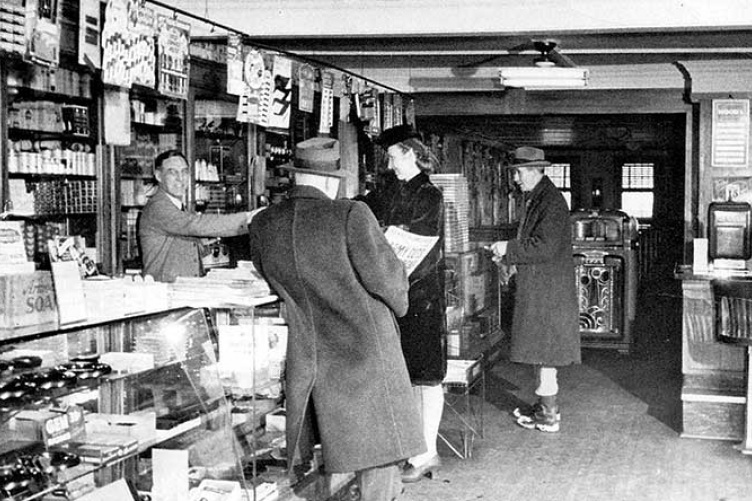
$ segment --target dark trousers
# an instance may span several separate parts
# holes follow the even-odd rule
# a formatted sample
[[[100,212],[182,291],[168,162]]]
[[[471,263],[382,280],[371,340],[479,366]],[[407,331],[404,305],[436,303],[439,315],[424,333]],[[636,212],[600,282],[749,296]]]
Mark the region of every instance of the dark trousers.
[[[403,488],[401,478],[401,472],[396,464],[389,465],[366,469],[355,472],[357,484],[360,491],[360,496],[359,501],[395,501],[400,497]]]

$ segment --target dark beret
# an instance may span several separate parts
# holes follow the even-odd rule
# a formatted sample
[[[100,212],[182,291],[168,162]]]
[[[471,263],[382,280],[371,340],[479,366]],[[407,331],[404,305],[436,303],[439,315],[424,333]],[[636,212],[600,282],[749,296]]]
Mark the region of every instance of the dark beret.
[[[376,138],[375,142],[386,149],[395,144],[412,138],[416,138],[420,139],[420,134],[410,125],[405,124],[397,126],[385,130]]]

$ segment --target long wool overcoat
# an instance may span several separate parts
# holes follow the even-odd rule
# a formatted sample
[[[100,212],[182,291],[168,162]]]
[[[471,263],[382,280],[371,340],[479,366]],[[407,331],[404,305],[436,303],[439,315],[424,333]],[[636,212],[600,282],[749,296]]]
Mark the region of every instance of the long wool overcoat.
[[[544,176],[528,196],[524,213],[516,239],[509,241],[504,262],[516,265],[517,269],[512,332],[511,336],[510,359],[515,362],[553,366],[562,366],[580,362],[580,338],[578,322],[578,310],[569,213],[565,199],[548,177]]]
[[[286,373],[287,441],[290,468],[312,457],[314,421],[320,438],[326,471],[334,473],[355,471],[398,461],[418,454],[425,450],[419,417],[400,343],[395,315],[404,315],[408,305],[408,284],[403,265],[392,250],[372,213],[364,203],[347,200],[330,200],[318,189],[298,185],[291,190],[286,200],[256,215],[250,226],[252,259],[254,264],[284,301],[289,328]]]
[[[443,233],[443,197],[441,191],[431,183],[427,173],[421,173],[403,183],[398,182],[394,179],[379,190],[372,192],[362,199],[367,203],[383,226],[398,226],[409,232],[425,236],[440,236],[439,241],[432,250],[410,276],[409,309],[406,315],[398,319],[400,328],[403,351],[413,384],[435,385],[440,383],[446,375],[446,333],[445,302],[442,265]]]

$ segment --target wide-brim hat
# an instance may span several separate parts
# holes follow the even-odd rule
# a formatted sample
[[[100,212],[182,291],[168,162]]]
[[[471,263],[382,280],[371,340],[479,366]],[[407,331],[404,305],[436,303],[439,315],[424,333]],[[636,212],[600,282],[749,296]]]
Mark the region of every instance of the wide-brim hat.
[[[551,165],[551,162],[545,160],[544,150],[537,148],[524,146],[515,149],[512,155],[512,162],[505,167],[511,168],[528,167],[547,167]]]
[[[411,125],[403,124],[384,130],[375,140],[376,143],[387,149],[391,146],[409,139],[414,138],[420,139],[420,135]]]

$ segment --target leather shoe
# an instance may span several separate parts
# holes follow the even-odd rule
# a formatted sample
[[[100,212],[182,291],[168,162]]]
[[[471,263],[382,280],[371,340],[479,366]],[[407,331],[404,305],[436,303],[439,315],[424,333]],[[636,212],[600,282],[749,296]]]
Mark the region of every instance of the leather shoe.
[[[412,483],[420,481],[424,477],[431,479],[436,475],[441,465],[440,457],[436,455],[420,466],[416,467],[408,462],[402,472],[402,483]]]

